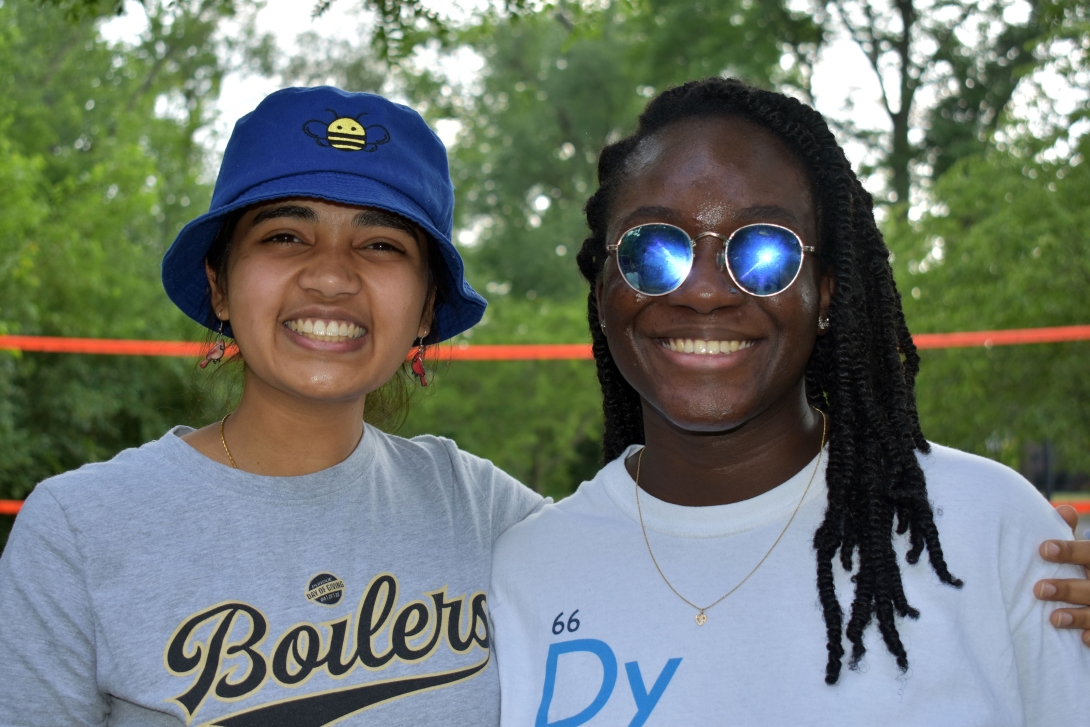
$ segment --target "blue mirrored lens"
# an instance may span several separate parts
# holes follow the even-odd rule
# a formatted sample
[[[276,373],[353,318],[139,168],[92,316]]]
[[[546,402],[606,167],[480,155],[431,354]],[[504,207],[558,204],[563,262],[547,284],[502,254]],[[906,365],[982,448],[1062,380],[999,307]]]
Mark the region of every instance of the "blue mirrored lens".
[[[801,243],[797,236],[789,230],[771,225],[758,224],[740,228],[731,238],[727,248],[727,262],[737,283],[745,292],[759,296],[769,296],[783,291],[793,282],[801,266],[803,252]]]
[[[662,295],[677,289],[687,277],[692,265],[692,247],[688,235],[679,228],[663,224],[647,224],[634,228],[623,235],[619,243],[617,258],[620,269],[628,283],[636,290],[649,295]]]

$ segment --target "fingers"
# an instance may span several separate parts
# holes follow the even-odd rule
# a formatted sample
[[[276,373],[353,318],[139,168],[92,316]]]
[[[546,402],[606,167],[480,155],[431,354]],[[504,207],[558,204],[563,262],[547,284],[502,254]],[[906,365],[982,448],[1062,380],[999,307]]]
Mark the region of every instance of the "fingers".
[[[1075,564],[1090,568],[1090,541],[1067,541],[1051,540],[1043,542],[1040,548],[1040,553],[1043,558],[1051,562]]]
[[[1057,628],[1072,629],[1084,629],[1081,636],[1083,643],[1090,647],[1090,609],[1083,608],[1081,609],[1058,609],[1051,614],[1050,619],[1051,624]]]
[[[1084,606],[1090,606],[1090,580],[1070,579],[1051,579],[1039,581],[1033,591],[1040,600],[1057,601]],[[1046,561],[1082,565],[1090,577],[1090,541],[1063,541],[1054,540],[1041,543],[1040,554]],[[1081,637],[1084,644],[1090,647],[1090,608],[1058,608],[1050,616],[1050,623],[1058,628],[1083,630]],[[1056,510],[1075,532],[1078,522],[1078,514],[1072,506],[1062,505]]]
[[[1039,581],[1034,588],[1034,592],[1038,599],[1042,600],[1062,602],[1079,606],[1090,606],[1090,581],[1083,579],[1050,579]],[[1080,609],[1086,612],[1081,618],[1086,619],[1086,625],[1078,628],[1090,628],[1090,609]]]
[[[1057,601],[1081,605],[1090,604],[1090,581],[1075,579],[1052,579],[1039,581],[1034,588],[1034,592],[1038,599],[1049,601]],[[1057,628],[1084,630],[1081,637],[1084,644],[1090,647],[1090,608],[1057,608],[1050,616],[1050,623]]]
[[[1056,510],[1069,526],[1072,530],[1075,535],[1079,519],[1079,515],[1073,506],[1069,505],[1061,505],[1056,508]]]

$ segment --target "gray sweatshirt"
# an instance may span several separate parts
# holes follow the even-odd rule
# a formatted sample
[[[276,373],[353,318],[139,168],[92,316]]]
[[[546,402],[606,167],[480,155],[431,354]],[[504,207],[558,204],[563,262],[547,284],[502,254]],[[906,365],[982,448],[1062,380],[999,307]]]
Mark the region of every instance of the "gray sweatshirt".
[[[42,482],[27,500],[0,560],[0,725],[328,725],[484,725],[496,723],[499,697],[485,598],[490,576],[492,544],[502,531],[540,507],[542,499],[487,461],[459,450],[452,441],[434,437],[398,438],[368,426],[356,450],[342,463],[313,475],[279,478],[253,475],[212,462],[179,439],[189,429],[178,427],[159,440]]]

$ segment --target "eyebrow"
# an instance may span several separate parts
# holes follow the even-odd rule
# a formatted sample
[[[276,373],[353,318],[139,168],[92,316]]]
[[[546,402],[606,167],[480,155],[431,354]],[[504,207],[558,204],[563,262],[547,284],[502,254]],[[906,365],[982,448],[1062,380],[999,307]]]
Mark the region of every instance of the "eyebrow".
[[[417,227],[412,223],[398,215],[383,210],[373,209],[364,209],[355,215],[352,223],[354,227],[383,227],[401,230],[416,238],[419,233]],[[270,219],[285,218],[297,219],[309,222],[317,222],[319,218],[318,214],[310,207],[302,205],[279,205],[260,210],[254,218],[250,226],[255,226]]]
[[[673,208],[660,206],[644,206],[638,208],[625,217],[620,227],[623,229],[630,229],[637,220],[646,220],[666,222],[672,224],[679,225],[682,221],[682,217],[679,211]]]
[[[660,206],[643,206],[635,210],[624,218],[620,227],[624,229],[629,229],[640,221],[647,220],[664,222],[680,226],[683,221],[683,215],[677,210],[673,208]],[[739,210],[736,216],[741,219],[765,222],[782,222],[791,223],[797,226],[801,224],[797,217],[786,209],[778,205],[754,205]]]
[[[797,225],[801,224],[800,220],[794,215],[786,209],[777,205],[755,205],[743,209],[739,211],[739,217],[755,219],[761,221],[777,221],[793,223]]]
[[[280,205],[263,209],[257,213],[251,223],[251,226],[255,226],[267,220],[281,218],[290,218],[313,222],[318,221],[318,215],[314,210],[308,207],[299,205]]]
[[[364,209],[355,215],[353,222],[354,227],[383,227],[401,230],[411,235],[414,239],[418,239],[419,231],[416,225],[396,214],[378,209]]]

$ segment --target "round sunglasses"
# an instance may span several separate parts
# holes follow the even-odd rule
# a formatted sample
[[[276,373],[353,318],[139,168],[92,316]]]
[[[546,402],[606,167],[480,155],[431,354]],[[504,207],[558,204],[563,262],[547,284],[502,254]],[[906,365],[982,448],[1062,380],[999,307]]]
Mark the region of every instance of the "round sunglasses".
[[[751,224],[738,228],[728,238],[713,232],[704,232],[692,237],[678,226],[662,223],[650,223],[634,227],[623,233],[616,244],[607,245],[607,251],[615,252],[618,267],[627,284],[641,294],[652,296],[666,295],[680,288],[690,274],[694,258],[695,241],[703,237],[713,237],[723,242],[723,248],[716,256],[720,270],[725,269],[737,287],[748,294],[759,297],[768,297],[781,293],[793,284],[801,269],[804,253],[815,253],[815,247],[804,245],[796,233],[782,226],[766,223]]]

